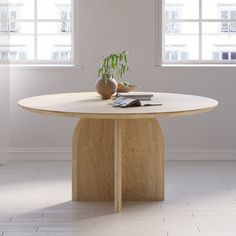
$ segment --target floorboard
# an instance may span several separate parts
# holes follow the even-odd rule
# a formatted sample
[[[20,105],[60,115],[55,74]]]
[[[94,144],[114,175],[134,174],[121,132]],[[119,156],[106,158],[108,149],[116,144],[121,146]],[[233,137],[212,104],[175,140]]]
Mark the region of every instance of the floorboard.
[[[162,202],[124,202],[122,214],[113,214],[113,202],[71,202],[71,163],[66,161],[51,162],[47,161],[18,161],[14,161],[0,167],[0,236],[79,236],[122,235],[172,236],[207,236],[211,235],[218,236],[236,236],[236,161],[166,161],[165,194],[166,200]]]

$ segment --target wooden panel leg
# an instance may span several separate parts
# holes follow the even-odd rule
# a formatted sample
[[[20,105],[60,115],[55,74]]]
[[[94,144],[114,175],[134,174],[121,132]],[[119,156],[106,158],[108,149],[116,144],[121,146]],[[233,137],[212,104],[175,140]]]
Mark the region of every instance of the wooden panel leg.
[[[78,124],[74,131],[74,133],[72,143],[72,200],[74,201],[78,201],[79,199],[78,182],[78,177],[79,171],[78,173],[79,168],[78,163],[78,146],[79,124]]]
[[[121,212],[122,204],[122,121],[120,120],[115,120],[114,129],[114,147],[115,151],[114,154],[114,209],[116,213],[117,213]]]
[[[164,199],[164,145],[162,131],[156,119],[124,120],[81,119],[78,124],[74,132],[73,145],[73,155],[72,192],[73,200],[78,201],[115,201],[115,211],[119,212],[122,205],[122,197],[124,201],[160,201]]]
[[[72,177],[72,199],[75,201],[113,201],[114,197],[114,120],[85,119],[81,119],[76,127],[74,132],[72,152],[73,152]]]
[[[162,132],[158,122],[156,119],[146,119],[140,120],[124,120],[125,124],[123,130],[123,144],[124,142],[123,151],[123,199],[125,201],[160,201],[164,200],[164,144]]]

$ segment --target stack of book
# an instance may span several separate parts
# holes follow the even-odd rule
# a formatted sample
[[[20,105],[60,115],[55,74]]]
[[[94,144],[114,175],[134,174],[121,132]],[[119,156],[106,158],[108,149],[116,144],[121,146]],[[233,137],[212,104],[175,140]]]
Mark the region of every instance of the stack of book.
[[[119,107],[123,108],[132,107],[136,107],[143,106],[141,107],[152,106],[161,106],[163,105],[159,103],[145,102],[146,101],[150,101],[154,95],[151,93],[131,92],[133,93],[118,93],[116,98],[114,99],[112,103],[109,103],[114,107]]]
[[[115,98],[112,103],[110,103],[113,107],[117,107],[124,108],[133,107],[144,106],[142,107],[149,106],[161,106],[163,105],[159,103],[145,102],[146,101],[150,101],[151,99],[154,95],[150,93],[147,93],[133,92],[131,93],[119,93],[118,92],[116,100]]]
[[[137,92],[134,92],[130,93],[119,93],[118,92],[117,97],[122,97],[126,98],[137,99],[141,101],[150,101],[152,99],[153,95],[154,94],[149,93]]]

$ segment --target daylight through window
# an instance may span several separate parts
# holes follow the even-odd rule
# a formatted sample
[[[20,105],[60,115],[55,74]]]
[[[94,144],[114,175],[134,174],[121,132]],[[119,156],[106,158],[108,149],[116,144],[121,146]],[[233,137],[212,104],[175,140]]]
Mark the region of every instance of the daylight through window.
[[[163,63],[236,63],[236,0],[163,0],[164,4],[163,8],[164,12],[163,17],[163,35],[162,39],[163,43],[162,59]]]
[[[0,63],[11,61],[11,63],[50,63],[69,64],[73,62],[73,29],[72,25],[73,21],[72,0],[0,0]]]

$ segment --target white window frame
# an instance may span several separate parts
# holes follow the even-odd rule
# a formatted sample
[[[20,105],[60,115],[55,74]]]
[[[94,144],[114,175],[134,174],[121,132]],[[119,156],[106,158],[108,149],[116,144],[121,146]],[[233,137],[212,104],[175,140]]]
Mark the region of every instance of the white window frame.
[[[155,53],[155,66],[211,66],[236,66],[236,60],[232,61],[222,61],[206,60],[202,60],[202,24],[205,22],[213,22],[218,23],[227,22],[231,23],[232,22],[236,22],[236,18],[235,20],[228,19],[222,20],[224,19],[203,19],[202,16],[202,1],[204,0],[199,0],[199,19],[178,19],[173,21],[178,22],[188,22],[192,23],[194,22],[199,24],[199,60],[176,61],[166,61],[165,58],[165,0],[156,0],[155,3],[155,39],[156,44]]]
[[[71,25],[71,60],[66,60],[62,61],[58,60],[37,60],[37,33],[38,35],[37,28],[37,23],[40,22],[57,22],[64,21],[66,20],[56,19],[37,19],[37,2],[41,0],[31,0],[34,1],[34,19],[18,19],[13,21],[18,22],[33,22],[34,24],[34,31],[33,35],[34,39],[34,59],[32,60],[10,60],[0,61],[1,66],[2,65],[7,65],[23,67],[44,66],[52,66],[61,67],[65,66],[68,67],[72,66],[74,67],[76,63],[75,60],[76,60],[75,53],[75,35],[76,35],[75,31],[76,27],[75,26],[75,22],[76,0],[71,0],[71,21],[70,19]],[[6,33],[8,34],[4,33],[9,37],[11,37],[11,32]],[[10,43],[8,47],[11,47]]]

